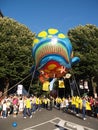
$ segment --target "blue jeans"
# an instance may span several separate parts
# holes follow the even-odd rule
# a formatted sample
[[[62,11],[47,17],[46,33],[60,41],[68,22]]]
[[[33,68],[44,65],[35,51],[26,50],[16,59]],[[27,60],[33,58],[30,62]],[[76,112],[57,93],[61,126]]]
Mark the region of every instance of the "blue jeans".
[[[35,112],[36,110],[36,104],[32,104],[32,112]]]
[[[32,109],[28,108],[25,107],[23,111],[23,116],[25,117],[28,116],[26,115],[31,116],[31,110]]]
[[[27,108],[25,107],[23,111],[23,116],[26,117],[27,112]]]
[[[86,112],[86,107],[83,107],[82,110],[82,117],[85,118]]]
[[[7,111],[6,110],[2,112],[2,116],[5,117],[7,117]]]
[[[75,114],[76,111],[76,106],[74,105],[72,105],[72,109]]]
[[[38,110],[42,109],[41,108],[41,104],[38,104]]]
[[[25,108],[28,110],[26,111],[28,116],[29,116],[33,115],[31,113],[31,109],[29,108]]]

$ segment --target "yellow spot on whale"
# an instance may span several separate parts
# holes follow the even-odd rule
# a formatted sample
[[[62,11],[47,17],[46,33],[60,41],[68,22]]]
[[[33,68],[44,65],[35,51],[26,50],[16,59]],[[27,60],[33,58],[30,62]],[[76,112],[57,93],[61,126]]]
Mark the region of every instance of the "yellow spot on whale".
[[[52,70],[57,67],[55,64],[52,64],[47,67],[49,68],[47,69]]]
[[[38,36],[38,37],[42,37],[40,38],[44,37],[43,38],[47,36],[47,32],[45,31],[43,31],[39,33]]]
[[[63,33],[59,33],[61,34],[58,34],[58,38],[65,38],[65,35]]]
[[[48,29],[48,33],[51,34],[55,34],[59,31],[56,29]]]
[[[37,44],[39,41],[39,39],[34,39],[34,42],[32,43]]]

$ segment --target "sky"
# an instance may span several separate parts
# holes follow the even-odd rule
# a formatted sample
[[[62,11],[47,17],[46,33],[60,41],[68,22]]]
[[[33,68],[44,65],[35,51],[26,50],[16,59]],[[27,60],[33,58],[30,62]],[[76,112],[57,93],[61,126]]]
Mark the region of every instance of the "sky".
[[[97,26],[98,28],[98,0],[0,0],[0,10],[2,11],[3,15],[7,17],[12,18],[18,22],[25,25],[27,27],[33,32],[38,33],[49,28],[53,28],[57,29],[65,34],[67,34],[68,30],[80,25],[93,24]]]

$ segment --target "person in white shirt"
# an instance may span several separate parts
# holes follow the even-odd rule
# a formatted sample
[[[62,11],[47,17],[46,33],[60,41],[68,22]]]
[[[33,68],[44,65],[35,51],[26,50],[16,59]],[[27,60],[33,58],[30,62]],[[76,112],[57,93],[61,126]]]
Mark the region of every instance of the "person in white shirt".
[[[24,108],[24,102],[22,96],[19,100],[19,113],[22,113]]]
[[[2,105],[2,117],[5,118],[7,117],[7,105],[5,100]]]

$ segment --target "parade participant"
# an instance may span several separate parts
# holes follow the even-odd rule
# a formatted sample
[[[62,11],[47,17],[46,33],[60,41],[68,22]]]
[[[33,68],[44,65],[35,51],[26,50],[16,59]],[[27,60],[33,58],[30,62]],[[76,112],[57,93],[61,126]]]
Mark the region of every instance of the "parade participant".
[[[48,109],[48,101],[46,97],[44,99],[45,109]]]
[[[7,109],[7,114],[9,117],[11,110],[11,101],[9,99],[6,101]]]
[[[91,116],[91,110],[92,110],[89,100],[87,100],[86,103],[86,111],[88,116]]]
[[[58,109],[59,111],[60,109],[61,103],[62,101],[60,97],[57,97],[56,100],[56,105]]]
[[[13,117],[16,117],[18,113],[18,106],[15,104],[13,107]]]
[[[2,104],[0,100],[0,117],[2,117]]]
[[[65,100],[65,109],[67,113],[68,111],[69,105],[69,101],[67,97]]]
[[[26,103],[26,107],[27,113],[30,118],[32,118],[31,109],[31,107],[30,96],[27,96]]]
[[[65,111],[66,103],[65,102],[65,98],[63,96],[62,100],[61,105],[60,107],[63,112]]]
[[[72,112],[75,113],[76,113],[76,106],[75,101],[75,97],[73,95],[72,100]]]
[[[18,102],[19,106],[19,113],[22,113],[23,111],[24,104],[23,99],[21,96],[19,99],[19,104]]]
[[[76,109],[76,116],[80,115],[79,114],[79,98],[78,95],[75,99]]]
[[[86,114],[86,99],[87,98],[83,97],[82,102],[82,114],[83,120],[86,120],[85,116]]]
[[[95,111],[97,119],[98,119],[98,96],[95,100],[95,105],[96,111]]]
[[[28,115],[31,119],[32,118],[31,107],[30,96],[28,96],[24,98],[24,106],[23,115],[25,119]]]
[[[36,112],[36,107],[37,109],[36,104],[36,97],[34,96],[32,96],[32,104],[31,102],[32,108],[32,114]]]
[[[2,117],[5,118],[7,117],[7,105],[5,99],[2,105]]]
[[[93,117],[94,115],[94,98],[91,96],[89,100],[91,108],[91,113]]]
[[[36,102],[37,110],[40,111],[41,111],[41,107],[42,103],[41,99],[38,97],[36,98]]]
[[[27,97],[25,95],[23,99],[24,104],[23,109],[23,117],[26,118],[27,114],[26,101]]]
[[[53,106],[53,98],[54,97],[50,96],[50,110],[52,110]]]

